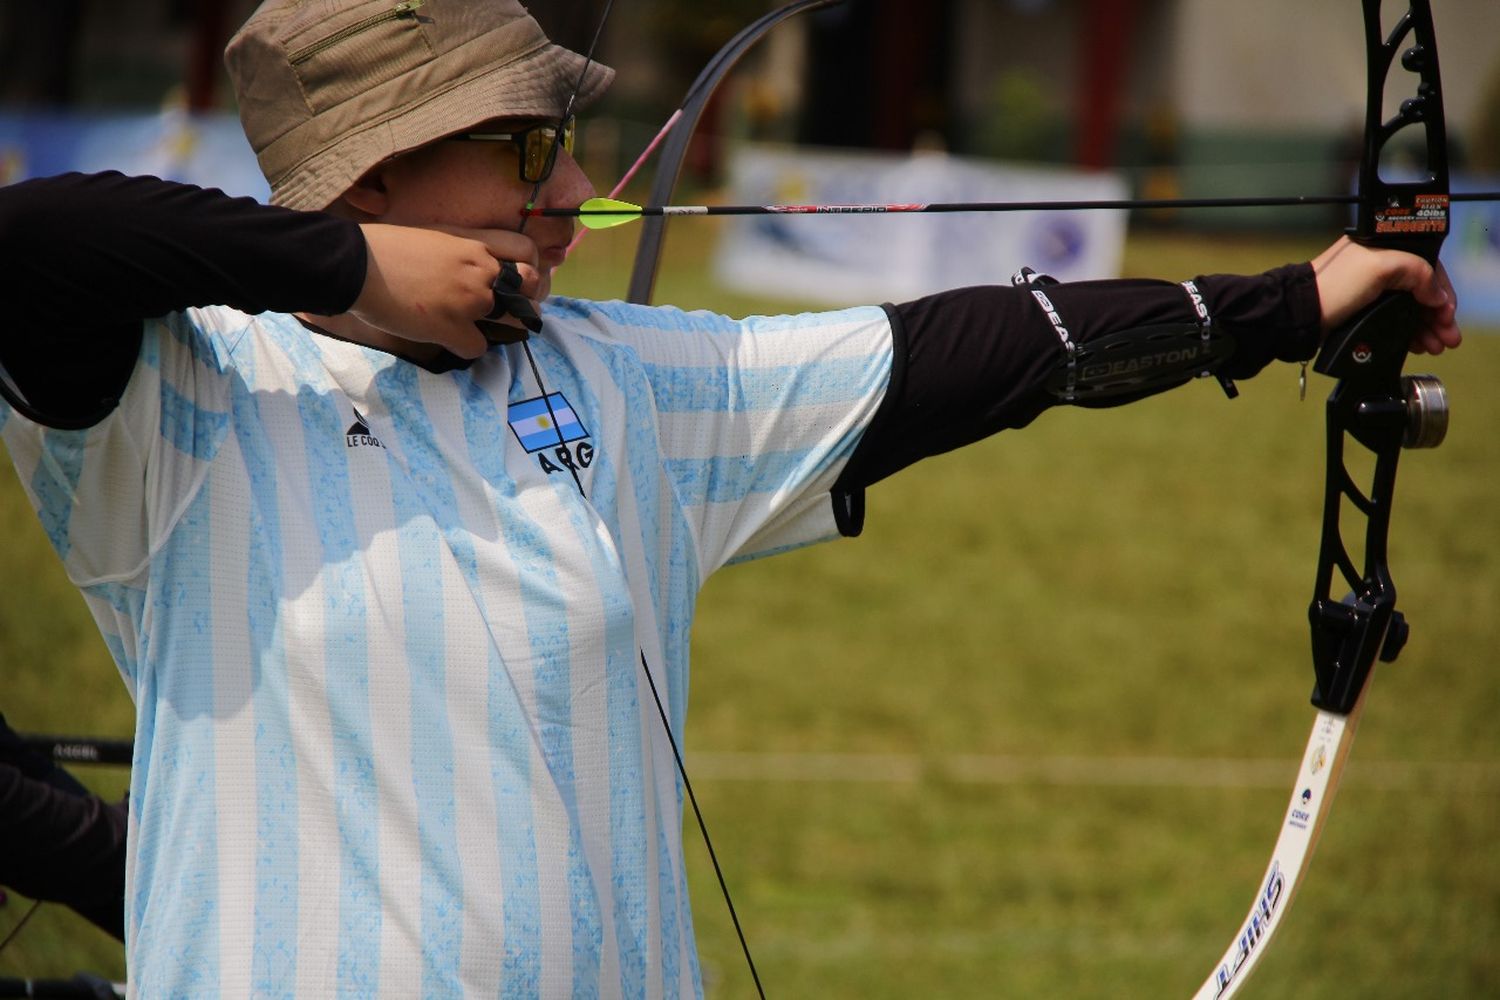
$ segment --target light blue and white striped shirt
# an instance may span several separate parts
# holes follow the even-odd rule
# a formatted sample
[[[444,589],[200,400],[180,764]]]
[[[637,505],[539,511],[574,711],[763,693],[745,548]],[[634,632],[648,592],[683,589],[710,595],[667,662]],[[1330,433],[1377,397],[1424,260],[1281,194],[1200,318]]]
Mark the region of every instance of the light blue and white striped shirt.
[[[466,370],[435,374],[376,351],[313,335],[291,317],[206,308],[149,322],[138,366],[119,409],[90,431],[47,431],[0,407],[4,440],[51,540],[93,612],[139,708],[130,815],[127,939],[131,991],[137,996],[673,996],[702,994],[682,859],[680,782],[639,661],[650,662],[676,732],[684,725],[690,628],[699,587],[718,566],[834,536],[829,489],[879,405],[892,367],[889,323],[879,308],[735,321],[714,314],[558,299],[545,306],[546,333],[532,341],[550,408],[517,347],[497,348]]]

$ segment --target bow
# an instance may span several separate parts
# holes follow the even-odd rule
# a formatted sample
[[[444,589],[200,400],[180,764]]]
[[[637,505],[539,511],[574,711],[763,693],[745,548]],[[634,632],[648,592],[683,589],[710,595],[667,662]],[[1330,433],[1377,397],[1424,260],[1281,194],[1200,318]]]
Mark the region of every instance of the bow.
[[[1278,841],[1242,928],[1196,995],[1197,1000],[1223,1000],[1239,990],[1263,955],[1306,869],[1347,758],[1364,702],[1365,687],[1375,658],[1395,660],[1407,636],[1386,557],[1396,466],[1402,447],[1433,447],[1441,442],[1447,423],[1446,392],[1435,376],[1402,374],[1408,345],[1420,322],[1420,307],[1408,293],[1390,293],[1324,340],[1313,370],[1338,380],[1327,402],[1327,455],[1323,527],[1310,617],[1315,679],[1312,701],[1318,711]],[[1408,250],[1435,263],[1448,226],[1449,190],[1445,128],[1435,35],[1428,0],[1412,0],[1389,34],[1382,33],[1381,0],[1362,0],[1368,73],[1366,121],[1359,179],[1357,223],[1350,237],[1367,246]],[[714,88],[744,52],[774,26],[792,15],[842,0],[796,0],[745,28],[718,52],[697,78],[668,127],[675,126],[663,151],[646,212],[627,205],[644,224],[627,298],[647,304],[653,291],[667,215],[712,213],[667,211],[693,129]],[[1388,141],[1409,128],[1423,129],[1426,153],[1425,175],[1414,181],[1393,181],[1380,176],[1380,157]],[[1399,56],[1401,69],[1415,76],[1415,90],[1388,121],[1383,114],[1383,91]],[[1341,531],[1341,509],[1346,499],[1364,519],[1363,566],[1355,566]],[[1349,439],[1375,456],[1373,483],[1364,491],[1354,483],[1343,459]],[[1336,569],[1352,593],[1340,601],[1331,593]],[[1107,207],[1144,207],[1144,202],[1125,202]],[[1489,192],[1470,200],[1493,200]]]
[[[1409,628],[1396,606],[1396,591],[1386,556],[1397,464],[1402,447],[1436,447],[1447,427],[1447,398],[1441,382],[1431,375],[1402,376],[1408,343],[1421,324],[1421,309],[1409,293],[1388,293],[1351,322],[1327,335],[1313,369],[1338,380],[1326,404],[1326,466],[1322,531],[1313,596],[1309,609],[1315,680],[1311,701],[1318,711],[1271,861],[1240,931],[1196,995],[1199,1000],[1223,1000],[1238,991],[1265,952],[1308,865],[1348,755],[1363,708],[1367,682],[1375,659],[1394,662],[1406,640]],[[1368,246],[1408,250],[1434,263],[1449,227],[1449,184],[1445,124],[1436,41],[1428,0],[1413,0],[1387,36],[1382,32],[1381,0],[1362,0],[1368,73],[1367,109],[1359,181],[1359,207],[1352,239]],[[1380,157],[1388,141],[1409,128],[1422,129],[1426,164],[1420,179],[1396,183],[1381,176]],[[1415,76],[1415,91],[1389,120],[1384,118],[1384,90],[1399,54],[1401,69]],[[1363,565],[1357,568],[1343,537],[1341,516],[1345,499],[1364,520]],[[1365,491],[1355,483],[1345,463],[1345,447],[1351,440],[1374,456],[1373,480]],[[1350,591],[1341,601],[1332,595],[1336,569]]]

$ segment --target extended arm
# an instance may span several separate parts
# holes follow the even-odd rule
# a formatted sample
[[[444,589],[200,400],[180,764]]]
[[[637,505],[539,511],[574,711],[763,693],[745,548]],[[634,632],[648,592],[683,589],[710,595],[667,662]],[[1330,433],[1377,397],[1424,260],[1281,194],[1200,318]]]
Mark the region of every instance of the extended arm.
[[[897,342],[892,382],[882,410],[848,465],[839,486],[850,489],[869,485],[924,457],[951,450],[1004,429],[1023,427],[1060,400],[1046,388],[1048,379],[1067,359],[1058,328],[1026,287],[963,288],[888,308]],[[1248,378],[1274,359],[1304,360],[1315,351],[1319,334],[1318,301],[1312,268],[1305,265],[1281,268],[1256,277],[1212,276],[1195,279],[1213,324],[1234,338],[1234,350],[1221,371],[1232,378]],[[1168,323],[1192,324],[1199,319],[1188,291],[1175,283],[1143,280],[1111,280],[1049,285],[1044,289],[1072,342],[1082,348],[1110,334]],[[1152,390],[1113,397],[1105,405],[1117,405],[1169,387],[1164,384]]]
[[[838,489],[847,493],[869,485],[924,457],[948,451],[1005,429],[1024,427],[1059,400],[1046,383],[1066,358],[1057,327],[1026,287],[991,286],[950,291],[888,308],[896,341],[895,362],[887,398],[842,475]],[[1426,327],[1412,339],[1412,350],[1437,353],[1460,344],[1452,290],[1443,271],[1410,254],[1370,250],[1342,239],[1310,264],[1291,265],[1253,276],[1211,275],[1193,280],[1212,325],[1233,339],[1233,352],[1216,372],[1238,380],[1254,375],[1273,360],[1306,361],[1314,355],[1323,334],[1386,290],[1411,290],[1426,309]],[[1086,346],[1122,332],[1170,324],[1191,324],[1203,318],[1182,286],[1165,281],[1113,280],[1047,285],[1044,291],[1075,345]],[[1084,405],[1119,405],[1182,383],[1182,379]]]

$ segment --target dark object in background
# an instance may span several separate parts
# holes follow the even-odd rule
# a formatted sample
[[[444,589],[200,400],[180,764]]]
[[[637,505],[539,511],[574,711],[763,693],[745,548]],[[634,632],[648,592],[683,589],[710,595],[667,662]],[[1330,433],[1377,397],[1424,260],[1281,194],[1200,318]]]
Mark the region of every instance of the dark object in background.
[[[32,898],[65,904],[114,937],[123,941],[127,813],[124,802],[110,805],[46,757],[26,748],[0,715],[0,883]]]

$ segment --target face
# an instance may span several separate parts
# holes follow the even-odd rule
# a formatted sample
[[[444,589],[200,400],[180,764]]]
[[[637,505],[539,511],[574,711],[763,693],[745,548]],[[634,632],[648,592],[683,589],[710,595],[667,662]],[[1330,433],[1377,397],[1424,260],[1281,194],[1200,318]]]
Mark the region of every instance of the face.
[[[439,141],[389,161],[381,172],[386,198],[380,222],[418,226],[450,226],[521,231],[537,245],[544,298],[549,291],[552,270],[561,265],[574,232],[574,218],[522,217],[522,213],[535,185],[520,179],[518,150],[510,142]],[[595,193],[591,184],[569,152],[558,148],[552,173],[536,192],[535,207],[576,207]],[[535,123],[536,119],[494,119],[471,128],[471,132],[511,132]]]

